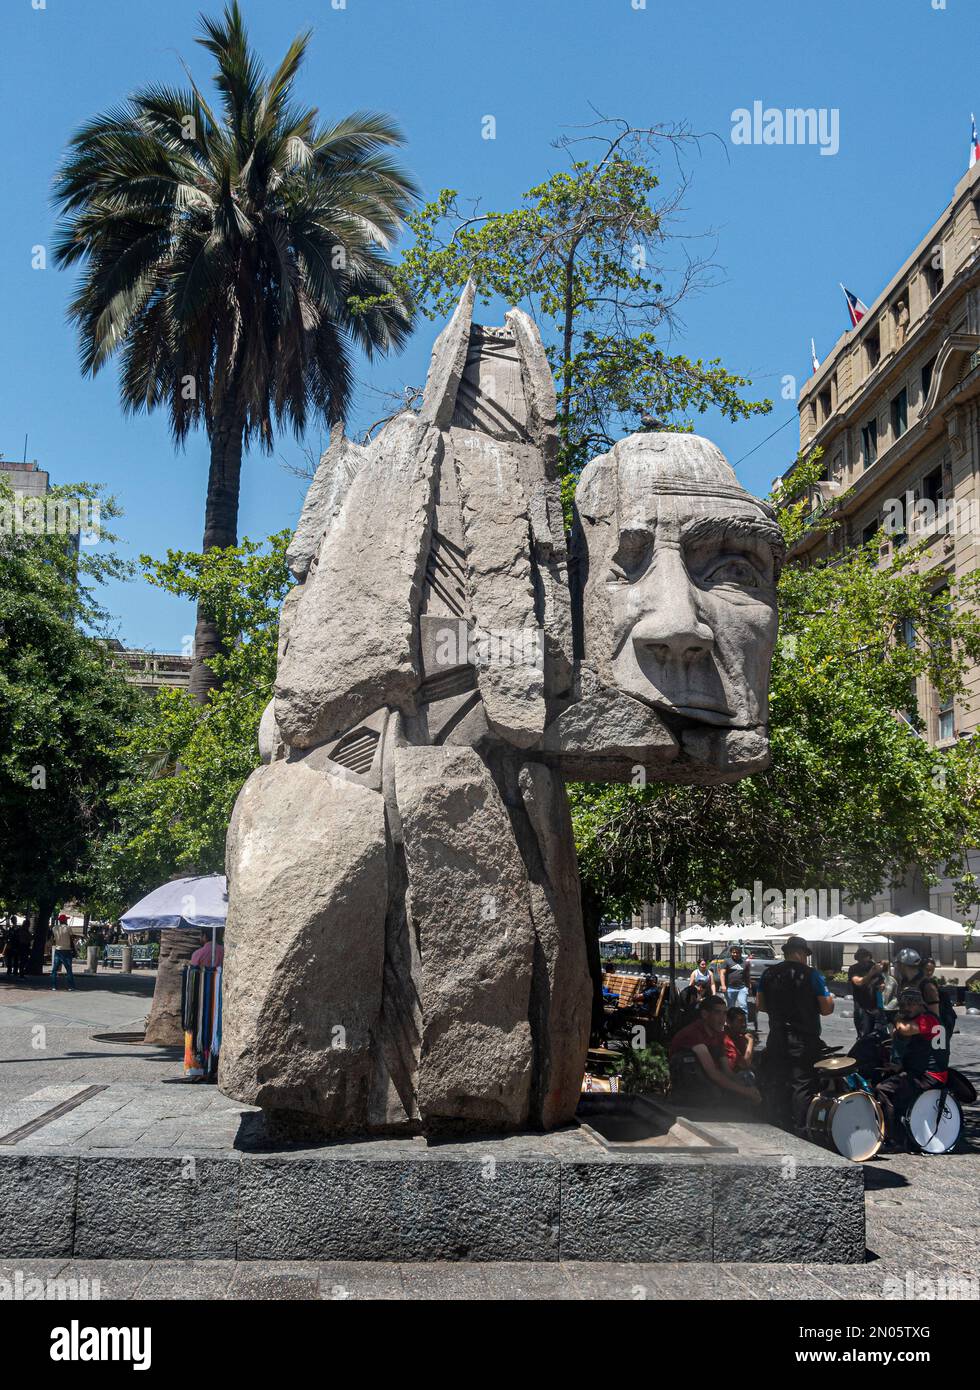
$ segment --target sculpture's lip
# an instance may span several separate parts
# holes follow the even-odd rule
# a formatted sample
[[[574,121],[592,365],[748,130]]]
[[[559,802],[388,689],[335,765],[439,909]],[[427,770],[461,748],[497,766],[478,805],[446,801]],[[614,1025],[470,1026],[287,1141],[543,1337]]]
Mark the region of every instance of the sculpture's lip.
[[[728,725],[733,723],[736,717],[733,711],[722,705],[715,703],[699,703],[694,701],[682,704],[663,700],[657,702],[664,711],[674,714],[699,720],[705,722]]]

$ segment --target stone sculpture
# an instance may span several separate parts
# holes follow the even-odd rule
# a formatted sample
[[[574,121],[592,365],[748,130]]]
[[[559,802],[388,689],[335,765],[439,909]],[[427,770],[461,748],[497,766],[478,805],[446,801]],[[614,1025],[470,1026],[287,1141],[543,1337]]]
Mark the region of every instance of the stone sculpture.
[[[283,606],[276,691],[259,731],[264,762],[241,790],[230,827],[221,1089],[263,1109],[273,1132],[290,1134],[486,1132],[561,1125],[576,1111],[590,1026],[591,994],[565,778],[612,781],[636,776],[700,783],[734,780],[767,765],[767,684],[776,628],[775,581],[783,546],[770,510],[742,489],[721,453],[704,438],[672,433],[633,434],[587,466],[578,485],[572,551],[569,557],[556,474],[556,403],[551,373],[533,320],[513,309],[500,329],[475,325],[471,284],[435,344],[421,413],[404,412],[364,447],[335,436],[310,487],[288,559],[297,582]]]

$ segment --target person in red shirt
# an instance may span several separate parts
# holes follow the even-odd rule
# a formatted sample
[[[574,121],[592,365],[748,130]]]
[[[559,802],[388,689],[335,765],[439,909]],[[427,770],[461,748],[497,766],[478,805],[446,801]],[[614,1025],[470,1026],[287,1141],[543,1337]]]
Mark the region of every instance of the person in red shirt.
[[[743,1009],[736,1006],[728,1008],[725,1035],[731,1041],[736,1054],[732,1069],[737,1071],[747,1071],[752,1068],[755,1039],[748,1033],[747,1016]]]
[[[676,1033],[670,1041],[669,1054],[673,1093],[680,1099],[709,1104],[721,1102],[725,1092],[751,1104],[760,1104],[761,1097],[757,1089],[736,1078],[735,1071],[738,1060],[738,1052],[734,1042],[726,1033],[727,1008],[724,996],[716,995],[701,1002],[696,1020]]]
[[[923,1090],[946,1086],[948,1079],[949,1045],[944,1026],[928,1008],[921,989],[906,987],[899,996],[899,1012],[895,1027],[891,1051],[891,1061],[886,1075],[875,1087],[875,1093],[884,1111],[888,1138],[893,1144],[902,1142],[900,1122],[902,1117]]]
[[[212,959],[212,945],[210,940],[200,947],[191,955],[189,963],[193,966],[211,967],[213,965],[221,966],[223,962],[223,946],[219,943],[216,948]]]

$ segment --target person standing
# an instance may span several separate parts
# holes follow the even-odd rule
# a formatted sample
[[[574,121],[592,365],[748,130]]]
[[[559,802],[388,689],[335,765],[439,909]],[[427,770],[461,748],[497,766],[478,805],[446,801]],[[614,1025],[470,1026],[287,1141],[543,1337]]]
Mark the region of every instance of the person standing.
[[[896,976],[900,992],[909,989],[920,991],[927,1011],[937,1018],[941,1015],[941,998],[938,982],[926,972],[919,952],[912,948],[903,948],[898,952]]]
[[[216,965],[220,967],[223,963],[223,944],[217,943],[212,957],[212,944],[210,939],[191,954],[189,965],[209,968]]]
[[[883,970],[876,964],[870,951],[866,946],[860,946],[856,949],[854,963],[848,968],[848,980],[851,987],[854,1004],[854,1023],[857,1036],[862,1037],[874,1029],[879,1009],[878,998],[883,981]]]
[[[715,985],[714,976],[708,966],[707,959],[702,957],[691,973],[689,979],[689,985],[697,991],[699,998],[704,998],[715,993]]]
[[[12,947],[14,954],[14,976],[23,979],[27,974],[30,963],[31,947],[31,932],[28,919],[25,915],[24,921],[15,927],[14,938]]]
[[[66,972],[69,991],[75,989],[72,966],[73,954],[73,941],[67,916],[60,914],[57,919],[52,930],[53,947],[52,952],[51,989],[56,991],[58,971],[63,967]]]
[[[722,985],[726,995],[728,1008],[738,1008],[748,1015],[748,997],[751,968],[744,956],[740,945],[733,945],[723,963],[721,975]]]
[[[769,1027],[765,1058],[766,1079],[774,1121],[801,1133],[805,1127],[806,1114],[813,1091],[813,1065],[822,1053],[820,1018],[832,1014],[835,1002],[822,975],[809,964],[811,949],[802,937],[794,934],[782,946],[784,961],[767,968],[761,978],[757,999],[757,1011],[768,1015]]]
[[[8,915],[5,920],[0,939],[0,953],[5,966],[7,975],[11,976],[14,970],[15,948],[14,942],[16,929],[16,917]]]

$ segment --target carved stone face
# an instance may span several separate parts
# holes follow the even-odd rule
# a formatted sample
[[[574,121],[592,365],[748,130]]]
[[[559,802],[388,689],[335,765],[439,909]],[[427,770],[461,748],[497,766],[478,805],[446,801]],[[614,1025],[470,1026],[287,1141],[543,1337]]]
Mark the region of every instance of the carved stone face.
[[[767,509],[741,488],[722,454],[706,440],[686,434],[645,434],[628,437],[585,470],[576,495],[587,569],[583,598],[584,657],[603,683],[652,707],[683,729],[689,722],[724,729],[753,729],[767,724],[768,682],[777,625],[775,583],[783,549],[781,536]]]

